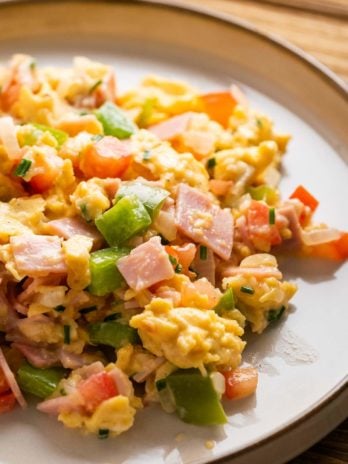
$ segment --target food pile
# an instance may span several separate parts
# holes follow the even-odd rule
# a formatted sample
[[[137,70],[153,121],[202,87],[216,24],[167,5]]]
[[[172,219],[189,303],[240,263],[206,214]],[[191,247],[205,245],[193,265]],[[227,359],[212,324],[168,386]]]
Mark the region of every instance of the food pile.
[[[38,410],[52,415],[69,428],[80,428],[104,438],[122,433],[132,427],[137,411],[157,401],[167,413],[176,412],[183,421],[199,425],[217,425],[227,422],[221,400],[240,398],[254,393],[258,382],[256,368],[241,365],[246,327],[259,334],[284,316],[297,286],[284,280],[275,255],[287,252],[341,260],[347,258],[347,234],[311,221],[318,202],[302,185],[288,199],[281,199],[277,186],[281,176],[279,167],[290,136],[276,131],[270,118],[252,109],[244,94],[235,85],[227,90],[203,94],[184,83],[153,76],[146,77],[137,88],[120,94],[112,67],[77,57],[72,68],[39,68],[32,56],[16,55],[0,72],[0,412],[11,410],[17,402],[25,408],[27,394],[39,398]]]

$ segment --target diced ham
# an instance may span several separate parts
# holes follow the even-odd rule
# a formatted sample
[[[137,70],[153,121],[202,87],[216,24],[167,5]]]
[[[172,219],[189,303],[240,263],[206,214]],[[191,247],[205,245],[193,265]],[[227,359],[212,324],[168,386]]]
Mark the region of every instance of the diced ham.
[[[101,234],[92,226],[88,224],[81,218],[77,217],[71,218],[65,218],[49,221],[46,225],[46,229],[47,233],[61,237],[65,239],[69,239],[76,235],[81,235],[86,236],[92,239],[95,246],[99,246],[103,240]]]
[[[12,344],[13,347],[17,348],[32,365],[39,368],[47,368],[55,365],[59,362],[59,358],[57,350],[49,350],[45,348],[40,347],[36,347],[23,343],[19,343],[17,342]]]
[[[174,271],[172,266],[169,260],[169,256],[162,245],[159,237],[154,237],[135,248],[129,255],[122,258],[118,261],[117,266],[119,270],[131,288],[137,291],[139,291],[149,287],[163,280],[173,277]]]
[[[189,124],[192,117],[192,112],[187,112],[176,116],[175,116],[165,121],[149,127],[148,130],[158,137],[159,139],[164,140],[171,140],[180,135],[187,130]]]
[[[290,222],[288,226],[292,233],[292,238],[285,241],[286,246],[290,248],[298,248],[302,246],[302,230],[296,210],[294,205],[289,204],[278,209],[275,214],[283,216]]]
[[[197,242],[210,247],[217,255],[226,260],[230,257],[233,243],[233,218],[229,209],[222,209],[217,205],[213,204],[209,197],[196,189],[184,184],[180,184],[178,188],[176,207],[176,219],[177,225],[181,232]]]
[[[268,266],[258,267],[246,267],[228,266],[223,269],[221,273],[223,277],[229,277],[237,275],[251,275],[259,279],[270,277],[274,277],[278,279],[282,279],[282,273],[275,267]]]
[[[21,407],[24,408],[28,405],[27,404],[23,396],[15,378],[15,377],[10,368],[3,353],[1,347],[0,349],[0,369],[2,370],[8,384],[12,392],[16,398]]]
[[[45,276],[51,274],[61,274],[66,273],[67,270],[61,246],[61,240],[57,237],[38,235],[23,235],[21,236],[12,236],[10,239],[10,243],[12,250],[16,267],[20,273],[30,276]]]

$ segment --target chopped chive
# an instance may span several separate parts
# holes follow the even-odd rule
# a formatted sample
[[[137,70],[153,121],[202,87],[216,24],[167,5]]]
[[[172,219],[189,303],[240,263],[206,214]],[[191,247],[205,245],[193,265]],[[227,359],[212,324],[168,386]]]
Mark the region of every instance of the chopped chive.
[[[70,344],[71,340],[70,331],[70,327],[69,325],[65,325],[63,326],[64,330],[64,343],[66,344]]]
[[[151,151],[149,150],[145,150],[143,154],[143,159],[144,161],[148,161],[150,159],[151,155]]]
[[[119,313],[113,313],[111,314],[110,314],[104,318],[104,322],[111,321],[113,321],[121,318],[121,314]]]
[[[241,286],[240,291],[247,294],[254,294],[255,292],[255,291],[252,287],[248,286]]]
[[[92,136],[91,140],[95,142],[97,142],[101,140],[104,136],[100,134],[99,134]]]
[[[207,168],[210,169],[215,167],[216,165],[216,159],[214,158],[210,158],[209,160],[208,158],[207,164]]]
[[[171,263],[171,264],[176,266],[178,263],[177,259],[171,255],[167,255],[169,256],[169,260]]]
[[[91,113],[87,112],[89,111],[83,110],[79,112],[79,115],[82,116],[88,115]]]
[[[88,92],[89,95],[93,93],[102,83],[102,80],[97,80],[91,87]]]
[[[55,311],[62,313],[60,312],[64,312],[65,308],[65,306],[63,305],[59,305],[54,308],[55,310]]]
[[[109,430],[107,429],[99,429],[98,434],[99,439],[107,439],[109,435]]]
[[[80,309],[80,313],[83,314],[87,314],[96,310],[97,310],[97,306],[96,305],[92,305],[94,306],[87,307]]]
[[[26,159],[23,158],[18,165],[14,172],[14,175],[21,177],[25,176],[25,175],[29,169],[33,161]]]
[[[170,242],[164,237],[160,234],[159,236],[160,236],[162,246],[163,245],[168,245]]]
[[[206,260],[207,258],[207,247],[202,245],[200,247],[200,259],[202,260]]]
[[[36,61],[34,60],[32,60],[29,65],[30,70],[34,71],[33,70],[36,68]]]
[[[175,273],[182,273],[183,268],[181,264],[177,264],[175,268]]]
[[[275,223],[275,208],[270,208],[269,211],[269,224],[274,225]]]

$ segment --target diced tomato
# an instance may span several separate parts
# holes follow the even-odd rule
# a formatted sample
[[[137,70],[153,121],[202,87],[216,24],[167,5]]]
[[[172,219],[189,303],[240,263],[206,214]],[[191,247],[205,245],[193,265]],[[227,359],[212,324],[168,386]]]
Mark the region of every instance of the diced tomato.
[[[295,198],[301,201],[302,203],[310,208],[312,212],[314,212],[319,204],[318,200],[306,189],[301,185],[300,184],[290,196],[290,198]]]
[[[21,84],[16,75],[15,75],[8,84],[4,87],[0,93],[0,105],[3,111],[8,112],[14,103],[18,100],[20,92],[21,86]]]
[[[212,119],[220,123],[222,126],[227,127],[229,119],[237,102],[229,91],[224,91],[220,92],[215,92],[201,95],[201,99],[203,110]]]
[[[92,412],[104,401],[117,395],[118,393],[116,386],[114,381],[108,373],[104,372],[102,372],[93,375],[81,383],[78,388],[79,392],[83,398],[85,402],[85,407],[88,412]]]
[[[165,249],[169,256],[170,256],[174,259],[175,259],[178,264],[179,262],[179,255],[176,249],[171,246],[167,245],[166,244]]]
[[[348,233],[344,232],[340,238],[334,241],[314,246],[308,247],[310,255],[316,257],[335,260],[339,261],[348,259]]]
[[[334,242],[337,250],[341,257],[341,259],[348,259],[348,233],[346,232],[344,232],[340,238]]]
[[[102,178],[113,177],[119,177],[123,174],[130,164],[132,157],[130,151],[130,144],[126,141],[121,141],[112,136],[106,136],[95,143],[88,146],[82,154],[80,164],[80,168],[81,170],[87,178],[96,177]]]
[[[276,245],[280,244],[282,240],[279,232],[276,226],[277,225],[269,224],[269,212],[270,210],[268,206],[261,202],[253,200],[250,207],[249,207],[247,216],[250,239],[257,238],[264,240],[268,242],[272,245]]]
[[[225,378],[226,384],[225,394],[228,399],[240,399],[249,396],[254,393],[257,387],[258,379],[258,374],[256,368],[239,368],[232,371],[228,371],[222,372]]]
[[[5,392],[9,390],[9,386],[7,381],[4,375],[2,370],[0,370],[0,395]]]
[[[29,183],[32,189],[36,193],[41,193],[46,191],[53,187],[57,178],[61,172],[61,168],[63,164],[63,160],[59,157],[55,155],[50,153],[46,153],[45,156],[38,161],[35,161],[35,167],[39,167],[43,169],[43,172],[34,176],[30,179]]]
[[[188,243],[181,246],[165,246],[166,251],[170,256],[176,260],[173,264],[174,268],[176,268],[176,265],[179,264],[182,266],[182,272],[187,273],[196,253],[196,247],[193,243]]]
[[[11,410],[15,407],[16,402],[16,398],[12,392],[7,392],[9,393],[4,393],[0,395],[0,414],[7,412]]]

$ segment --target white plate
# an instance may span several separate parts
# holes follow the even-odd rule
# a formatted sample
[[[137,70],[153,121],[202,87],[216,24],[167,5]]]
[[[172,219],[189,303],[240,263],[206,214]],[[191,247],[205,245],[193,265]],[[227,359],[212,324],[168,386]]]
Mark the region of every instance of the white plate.
[[[62,2],[17,2],[0,6],[0,58],[5,61],[13,52],[26,52],[37,56],[40,64],[68,64],[74,55],[81,54],[112,64],[116,67],[120,88],[124,89],[137,83],[145,73],[158,73],[174,78],[182,78],[203,90],[224,88],[234,81],[240,82],[253,104],[273,117],[278,127],[292,133],[294,137],[284,161],[284,178],[280,187],[285,196],[299,184],[304,184],[321,202],[318,217],[339,228],[348,229],[347,199],[348,119],[347,94],[343,83],[324,69],[288,48],[239,23],[187,10],[155,4],[124,2]],[[106,463],[113,464],[137,464],[150,462],[156,464],[205,463],[228,456],[227,461],[237,464],[278,463],[284,462],[313,443],[345,418],[348,404],[345,383],[348,370],[347,296],[348,266],[331,263],[283,260],[282,265],[286,275],[300,284],[294,302],[295,308],[287,318],[260,337],[252,337],[244,357],[259,367],[260,379],[256,397],[224,405],[229,415],[228,425],[222,428],[202,428],[185,425],[176,418],[151,407],[138,414],[134,428],[116,439],[102,441],[65,429],[53,420],[36,412],[33,408],[0,417],[0,463],[5,464],[36,464],[46,462],[58,464]],[[206,449],[205,440],[216,440],[216,447],[211,450]],[[184,439],[178,443],[175,439],[178,433],[184,433]]]

